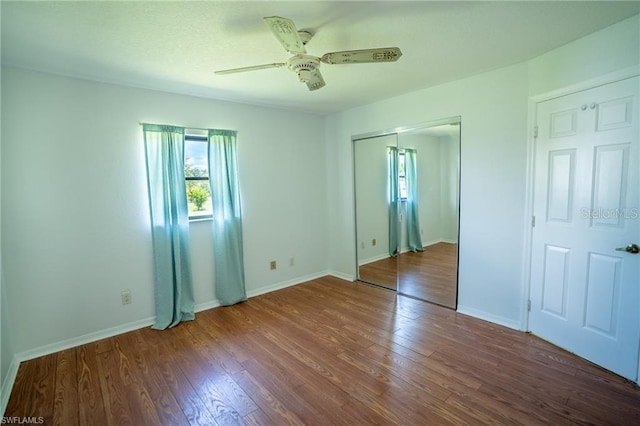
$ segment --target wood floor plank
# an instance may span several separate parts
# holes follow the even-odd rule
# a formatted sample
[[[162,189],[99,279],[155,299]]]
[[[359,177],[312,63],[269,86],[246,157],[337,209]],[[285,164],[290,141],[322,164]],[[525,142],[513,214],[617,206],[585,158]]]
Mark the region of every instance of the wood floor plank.
[[[76,348],[71,348],[57,353],[55,358],[57,366],[55,377],[55,389],[54,406],[52,424],[64,426],[77,424],[79,417],[79,410],[78,379],[76,359]]]
[[[18,370],[10,397],[7,403],[6,412],[7,415],[24,417],[31,404],[32,396],[32,378],[36,373],[35,369],[36,364],[30,360],[21,363]]]
[[[438,389],[443,389],[448,391],[445,399],[449,397],[451,393],[456,393],[460,395],[464,395],[478,389],[483,383],[466,374],[461,374],[456,370],[449,368],[441,368],[440,364],[434,362],[427,357],[423,357],[415,361],[404,356],[397,352],[398,350],[397,345],[394,349],[378,345],[375,345],[360,353],[360,357],[388,366],[390,370],[401,377],[408,382],[415,382],[416,386],[433,385]]]
[[[287,351],[276,345],[271,341],[258,333],[253,333],[248,337],[251,343],[252,350],[257,351],[254,359],[274,374],[278,374],[282,385],[284,386],[297,388],[306,384],[315,389],[315,392],[320,396],[334,401],[336,405],[342,405],[352,398],[349,393],[340,387],[336,385],[329,379],[317,374],[304,363]]]
[[[294,299],[293,303],[289,303],[291,298],[277,298],[273,298],[265,299],[265,304],[278,313],[292,320],[297,327],[302,328],[315,336],[322,338],[326,343],[329,348],[333,348],[337,353],[341,352],[346,347],[354,346],[367,347],[373,343],[361,334],[348,332],[342,328],[343,323],[338,321],[332,321],[331,317],[325,315],[324,310],[313,309],[311,305],[306,304],[304,300],[298,299]]]
[[[114,337],[114,350],[110,353],[112,354],[120,375],[120,379],[122,383],[134,424],[140,424],[140,422],[146,422],[154,424],[160,424],[160,417],[157,412],[155,403],[146,385],[149,381],[146,378],[146,374],[136,371],[136,358],[141,359],[137,351],[138,347],[130,344],[126,346],[126,335],[122,335]],[[139,370],[148,371],[147,365],[141,362],[142,368]],[[127,334],[129,337],[135,336],[135,332]]]
[[[613,425],[640,424],[640,390],[634,384],[535,337],[371,286],[343,281],[334,277],[326,277],[253,298],[241,304],[199,312],[196,319],[164,331],[142,329],[21,363],[4,416],[43,416],[45,424],[84,425],[157,425],[410,424],[523,424],[592,424]]]
[[[281,401],[286,401],[287,409],[290,411],[305,424],[316,424],[322,419],[330,419],[335,415],[332,413],[324,413],[318,410],[317,402],[320,398],[316,400],[309,400],[303,397],[299,391],[300,387],[293,388],[286,386],[281,386],[281,382],[277,375],[272,374],[270,370],[263,368],[260,364],[255,361],[247,361],[244,365],[247,372],[253,377],[260,382],[265,389],[276,398]]]
[[[251,376],[251,374],[245,370],[233,375],[233,379],[251,395],[254,401],[260,408],[275,424],[282,425],[302,425],[305,423],[289,409],[285,401],[281,401],[276,397],[257,379]]]
[[[239,420],[240,416],[231,403],[227,401],[215,384],[215,380],[226,373],[217,366],[213,366],[206,358],[202,357],[195,346],[194,349],[174,359],[174,365],[179,368],[191,385],[195,390],[210,414],[217,422],[220,421],[226,422]]]
[[[41,357],[24,362],[20,367],[14,384],[15,394],[13,391],[6,408],[7,417],[41,417],[45,423],[52,423],[53,417],[55,392],[56,362],[56,355]]]
[[[203,357],[209,360],[211,366],[219,366],[221,371],[232,374],[241,370],[242,368],[235,358],[228,353],[223,346],[218,344],[212,345],[211,342],[215,340],[210,332],[203,327],[199,322],[189,321],[184,324],[184,326],[191,336],[192,341],[197,347]]]
[[[158,366],[167,387],[165,391],[173,395],[180,407],[182,412],[191,426],[203,426],[216,424],[213,417],[202,400],[199,393],[184,376],[180,368],[176,368],[174,362],[163,362]],[[174,415],[179,415],[179,412]]]
[[[116,425],[117,424],[125,426],[130,425],[132,426],[136,424],[130,409],[124,390],[124,385],[121,381],[119,374],[119,369],[112,355],[112,351],[97,354],[97,375],[100,380],[104,407],[106,415],[106,424]],[[91,422],[92,418],[87,420]]]
[[[161,369],[162,358],[145,337],[155,335],[151,333],[142,333],[138,330],[133,332],[117,336],[115,348],[124,347],[128,348],[131,352],[129,356],[132,360],[129,373],[133,377],[129,379],[131,385],[145,391],[152,402],[159,424],[169,424],[178,426],[189,425],[189,421],[182,411],[172,392],[166,392],[168,386],[164,379]]]
[[[511,383],[502,382],[498,384],[484,384],[479,390],[480,393],[488,396],[490,400],[496,404],[505,405],[521,414],[523,419],[532,424],[559,425],[566,425],[575,424],[575,421],[568,418],[571,417],[570,410],[561,404],[550,400],[539,399],[531,396],[527,393],[522,391]]]
[[[103,397],[96,350],[103,347],[92,343],[76,348],[76,366],[78,377],[78,400],[79,424],[89,424],[94,421],[98,424],[107,424],[106,406],[103,401]]]

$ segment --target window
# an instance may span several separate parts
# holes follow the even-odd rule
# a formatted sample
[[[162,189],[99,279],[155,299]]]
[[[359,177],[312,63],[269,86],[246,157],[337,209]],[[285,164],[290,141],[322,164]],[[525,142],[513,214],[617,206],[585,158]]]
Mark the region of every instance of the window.
[[[398,157],[398,184],[399,196],[401,200],[405,200],[407,197],[407,186],[405,170],[405,152],[399,152]]]
[[[212,203],[210,191],[208,153],[208,140],[206,136],[185,135],[184,150],[184,162],[188,208],[189,219],[203,219],[212,217]]]

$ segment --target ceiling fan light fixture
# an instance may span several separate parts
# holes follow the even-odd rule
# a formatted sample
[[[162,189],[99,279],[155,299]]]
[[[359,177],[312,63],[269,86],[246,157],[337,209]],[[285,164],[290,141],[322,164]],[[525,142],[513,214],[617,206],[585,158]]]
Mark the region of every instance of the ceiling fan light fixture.
[[[310,81],[312,72],[311,70],[303,69],[302,69],[298,71],[298,75],[300,82],[306,83]]]

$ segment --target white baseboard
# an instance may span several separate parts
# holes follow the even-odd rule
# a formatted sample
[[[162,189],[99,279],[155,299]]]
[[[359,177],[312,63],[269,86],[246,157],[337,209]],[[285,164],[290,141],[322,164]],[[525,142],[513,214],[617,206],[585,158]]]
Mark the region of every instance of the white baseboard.
[[[331,270],[327,272],[327,274],[335,277],[340,279],[352,282],[356,280],[356,277],[350,274],[345,274],[337,271],[333,271]]]
[[[297,277],[293,279],[286,281],[263,287],[247,292],[248,299],[249,298],[264,294],[278,290],[312,280],[328,275],[328,271],[322,271],[322,272],[311,274],[305,276]]]
[[[196,313],[221,306],[220,302],[216,299],[213,300],[197,304],[194,307],[194,312]]]
[[[155,322],[155,317],[150,317],[95,332],[90,333],[50,344],[18,353],[16,356],[20,362],[25,361],[54,353],[100,340],[142,328],[151,326]]]
[[[519,331],[523,331],[521,325],[518,321],[503,317],[495,315],[469,307],[458,304],[457,308],[457,312],[466,315],[470,316],[493,323],[504,326],[508,328],[514,329]]]
[[[436,240],[432,240],[424,242],[423,243],[423,247],[426,247],[437,244],[443,241],[442,239],[434,239]],[[408,248],[407,249],[408,251]]]
[[[2,384],[2,388],[0,390],[0,419],[3,417],[8,403],[12,388],[16,378],[20,364],[20,362],[17,356],[14,356],[10,365],[7,372],[5,379]]]
[[[379,255],[365,259],[364,259],[359,262],[359,266],[365,265],[371,263],[384,259],[385,259],[390,257],[388,253],[384,253]]]
[[[453,240],[443,239],[441,240],[440,241],[440,242],[450,244],[458,244],[458,240]]]
[[[441,243],[454,244],[458,244],[458,241],[456,240],[440,239],[436,239],[438,240],[433,240],[423,244],[423,247],[427,247],[433,245]]]

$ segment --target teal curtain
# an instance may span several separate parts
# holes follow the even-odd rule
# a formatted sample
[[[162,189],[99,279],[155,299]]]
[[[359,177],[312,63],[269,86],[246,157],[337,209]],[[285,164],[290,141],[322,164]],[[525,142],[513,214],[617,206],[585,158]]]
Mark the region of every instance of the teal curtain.
[[[194,299],[191,273],[189,239],[189,227],[184,169],[184,129],[179,127],[144,124],[143,126],[153,246],[156,319],[152,329],[164,329],[175,326],[182,321],[194,319]]]
[[[209,158],[210,178],[213,212],[213,239],[214,249],[215,291],[216,297],[222,305],[231,305],[247,299],[245,287],[243,256],[243,245],[240,198],[236,163],[236,136],[237,132],[228,130],[209,130]]]
[[[405,176],[407,189],[406,208],[407,242],[409,250],[415,252],[424,250],[421,238],[421,232],[419,219],[418,202],[417,173],[417,151],[414,149],[405,149]]]
[[[394,147],[388,147],[388,211],[389,255],[393,257],[398,254],[398,231],[399,209],[398,166],[398,148]]]

